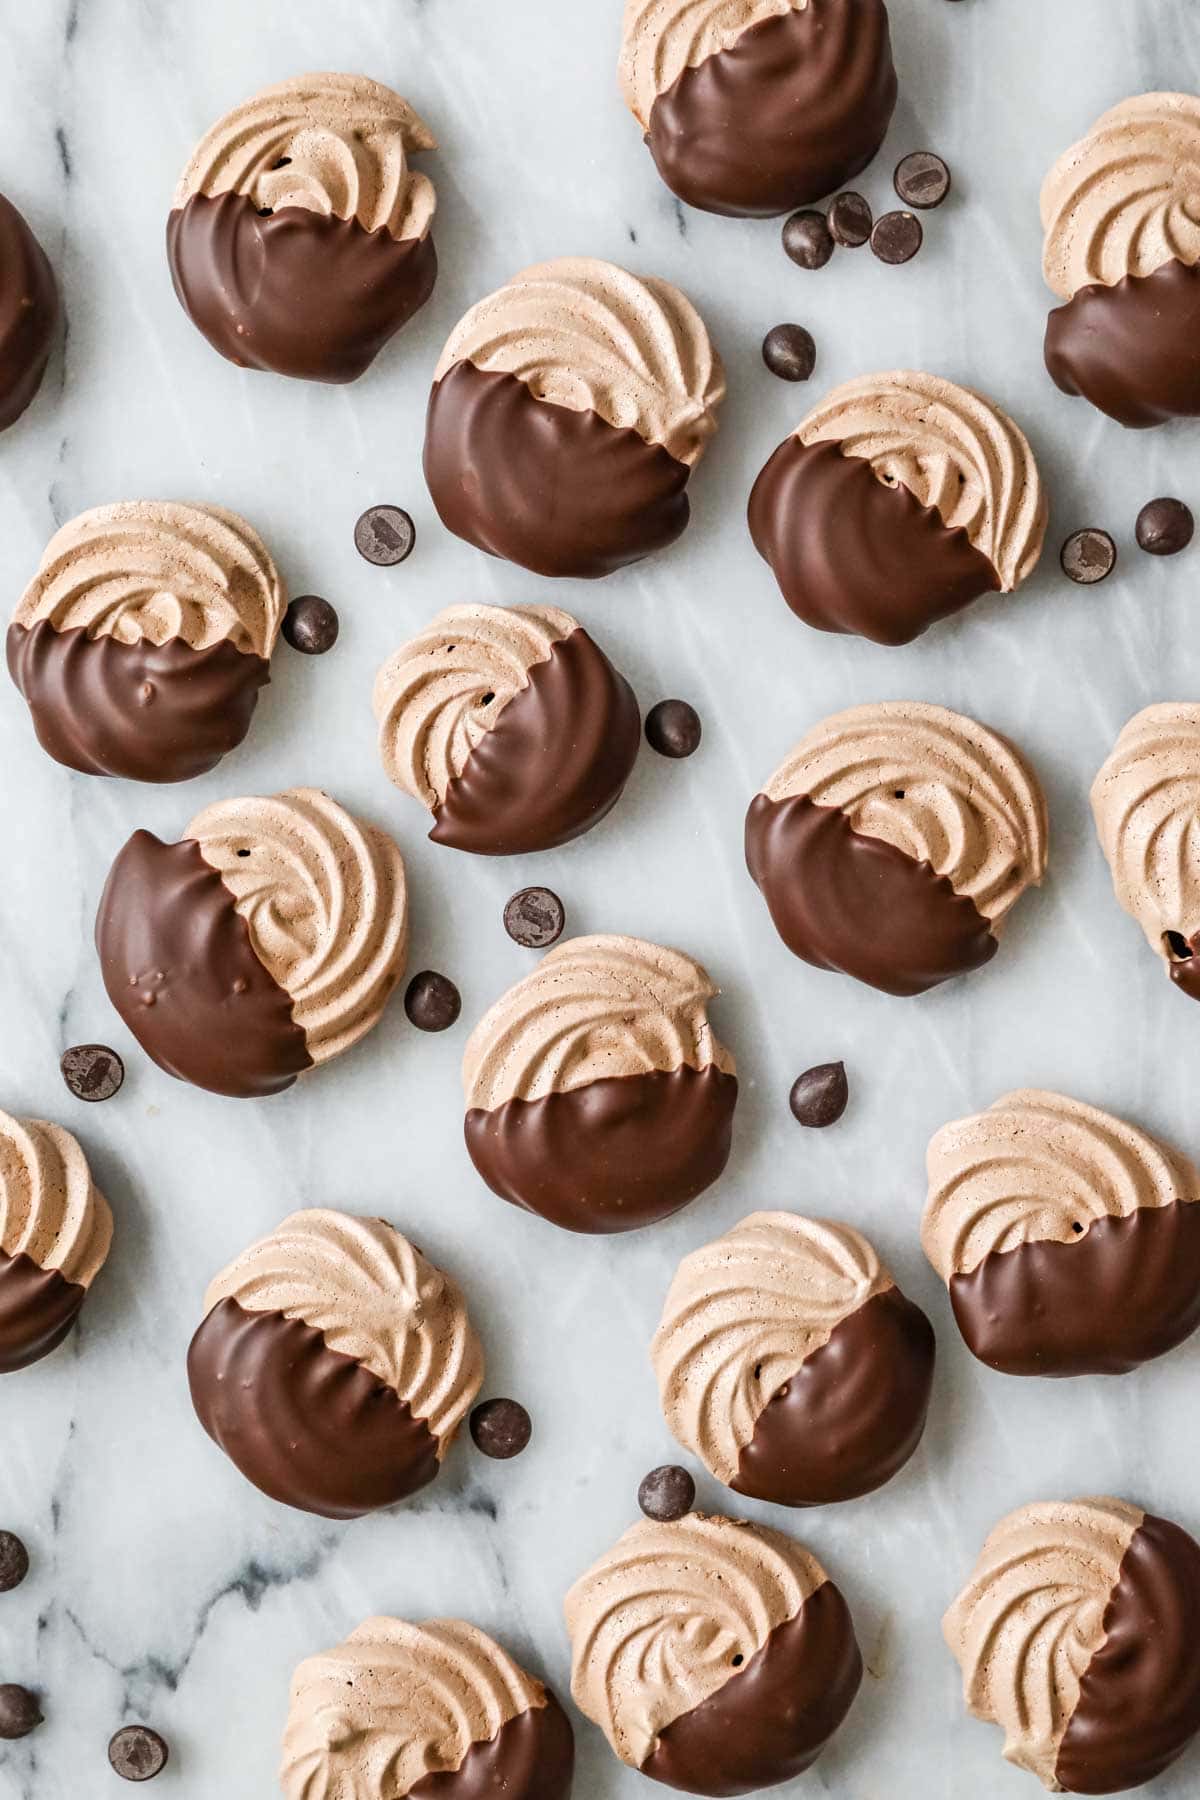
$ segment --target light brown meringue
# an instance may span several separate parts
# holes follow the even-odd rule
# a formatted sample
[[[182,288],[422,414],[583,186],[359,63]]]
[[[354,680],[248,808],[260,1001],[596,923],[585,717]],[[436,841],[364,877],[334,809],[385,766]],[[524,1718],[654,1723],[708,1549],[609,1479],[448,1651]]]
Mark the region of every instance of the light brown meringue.
[[[93,1182],[85,1154],[72,1134],[58,1125],[35,1119],[22,1119],[0,1112],[0,1252],[11,1258],[23,1253],[45,1271],[55,1270],[67,1281],[87,1290],[105,1263],[111,1245],[113,1222],[108,1203]]]
[[[620,86],[627,105],[645,130],[649,128],[650,112],[657,97],[668,90],[687,68],[693,68],[717,53],[730,48],[747,29],[768,19],[805,9],[809,0],[626,0],[618,71]]]
[[[1200,705],[1168,702],[1146,708],[1127,723],[1091,788],[1091,804],[1101,846],[1109,864],[1118,903],[1140,924],[1149,945],[1166,965],[1173,959],[1166,933],[1175,932],[1190,941],[1200,930]]]

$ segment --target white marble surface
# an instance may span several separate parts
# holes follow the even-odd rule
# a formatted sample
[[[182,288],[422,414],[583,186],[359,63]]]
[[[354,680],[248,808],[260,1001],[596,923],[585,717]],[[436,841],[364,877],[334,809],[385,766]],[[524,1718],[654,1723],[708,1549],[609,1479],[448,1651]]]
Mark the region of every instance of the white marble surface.
[[[281,652],[248,745],[191,788],[153,791],[69,775],[39,753],[16,693],[0,692],[0,1105],[61,1120],[80,1133],[117,1213],[115,1253],[68,1348],[4,1384],[0,1399],[0,1523],[21,1531],[36,1558],[30,1581],[0,1603],[0,1676],[42,1689],[48,1723],[0,1756],[0,1800],[87,1800],[117,1791],[103,1745],[124,1718],[148,1718],[174,1747],[162,1800],[261,1800],[271,1792],[290,1667],[376,1610],[469,1615],[567,1688],[561,1596],[574,1575],[631,1520],[640,1474],[671,1455],[645,1353],[667,1282],[682,1251],[764,1203],[841,1215],[867,1229],[939,1327],[941,1358],[931,1426],[913,1466],[876,1498],[803,1516],[745,1507],[801,1531],[849,1594],[871,1671],[847,1728],[813,1773],[783,1792],[848,1800],[1018,1800],[1034,1783],[1001,1762],[998,1733],[964,1718],[938,1619],[998,1513],[1029,1498],[1114,1490],[1200,1529],[1194,1401],[1200,1342],[1120,1382],[1014,1383],[971,1363],[917,1242],[925,1141],[936,1126],[1018,1084],[1057,1086],[1135,1117],[1196,1151],[1195,1074],[1200,1015],[1172,990],[1113,900],[1086,808],[1087,785],[1125,718],[1151,700],[1194,696],[1197,558],[1155,565],[1131,544],[1136,508],[1164,490],[1196,501],[1196,428],[1130,436],[1054,392],[1042,368],[1037,187],[1047,164],[1105,106],[1144,87],[1200,86],[1200,52],[1190,0],[891,0],[903,98],[885,152],[860,186],[882,208],[898,154],[931,145],[952,162],[956,186],[915,265],[888,271],[862,250],[806,276],[782,257],[776,228],[681,213],[660,184],[614,89],[615,0],[0,0],[0,184],[33,220],[63,276],[71,329],[33,412],[0,442],[0,568],[13,601],[53,527],[90,503],[147,494],[222,501],[260,525],[295,590],[326,593],[342,612],[342,641],[324,661]],[[570,251],[607,255],[681,282],[707,316],[730,368],[724,428],[693,484],[695,522],[681,547],[599,586],[555,586],[630,674],[644,704],[680,692],[704,714],[704,749],[681,766],[644,754],[625,802],[599,831],[564,852],[511,864],[470,861],[426,843],[421,811],[389,788],[375,760],[369,698],[373,669],[406,633],[451,599],[545,599],[551,586],[488,560],[439,529],[419,474],[423,402],[440,342],[468,302],[529,261]],[[398,1006],[360,1050],[278,1100],[236,1104],[184,1089],[146,1062],[107,1007],[89,936],[108,860],[138,824],[173,836],[204,801],[299,782],[320,783],[400,836],[414,899],[413,967],[442,967],[463,987],[465,1020],[442,1039],[414,1033]],[[507,1467],[459,1446],[435,1489],[395,1514],[340,1528],[279,1509],[252,1491],[202,1434],[188,1406],[183,1359],[207,1279],[233,1252],[301,1203],[385,1211],[465,1280],[487,1342],[489,1392],[520,1395],[536,1420],[534,1447]],[[562,892],[575,930],[624,930],[679,943],[703,958],[726,990],[715,1014],[744,1075],[735,1158],[722,1184],[671,1225],[622,1241],[579,1241],[502,1206],[475,1179],[461,1144],[458,1061],[469,1021],[529,964],[500,928],[502,900],[530,878]],[[999,958],[981,974],[915,1002],[890,999],[794,962],[775,939],[739,855],[744,805],[799,732],[828,711],[870,697],[930,698],[980,715],[1024,745],[1046,781],[1052,816],[1051,879],[1019,908]],[[429,308],[353,390],[322,390],[231,369],[189,327],[171,293],[161,238],[174,179],[195,137],[227,105],[281,75],[320,66],[366,70],[403,90],[438,131],[440,285]],[[1105,522],[1121,539],[1120,573],[1091,593],[1063,581],[1054,554],[1020,598],[990,601],[906,651],[814,634],[789,615],[746,537],[743,502],[759,464],[823,387],[858,371],[921,365],[988,389],[1029,429],[1053,491],[1052,550],[1079,523]],[[801,1133],[785,1104],[797,1070],[840,1055],[852,1072],[853,1108],[827,1135]],[[89,1110],[69,1098],[56,1071],[62,1047],[94,1037],[118,1044],[130,1069],[119,1099]],[[375,500],[397,500],[417,518],[418,551],[399,571],[369,569],[351,545],[353,519]],[[821,361],[808,391],[773,382],[757,358],[763,331],[789,316],[812,326]],[[629,1800],[649,1791],[580,1720],[578,1800]],[[1146,1792],[1161,1800],[1195,1793],[1200,1757]]]

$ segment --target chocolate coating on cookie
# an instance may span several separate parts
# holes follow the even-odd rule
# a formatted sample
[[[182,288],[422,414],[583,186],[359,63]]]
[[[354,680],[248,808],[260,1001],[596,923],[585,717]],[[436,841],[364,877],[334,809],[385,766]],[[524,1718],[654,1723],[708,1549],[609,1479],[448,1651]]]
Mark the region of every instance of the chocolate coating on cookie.
[[[60,313],[58,288],[54,272],[43,250],[23,216],[5,196],[0,193],[0,432],[15,423],[29,406],[40,387],[50,355]]]
[[[113,1225],[109,1206],[93,1182],[85,1156],[76,1139],[62,1127],[39,1120],[15,1118],[0,1111],[0,1374],[21,1370],[49,1354],[67,1337],[110,1250]]]

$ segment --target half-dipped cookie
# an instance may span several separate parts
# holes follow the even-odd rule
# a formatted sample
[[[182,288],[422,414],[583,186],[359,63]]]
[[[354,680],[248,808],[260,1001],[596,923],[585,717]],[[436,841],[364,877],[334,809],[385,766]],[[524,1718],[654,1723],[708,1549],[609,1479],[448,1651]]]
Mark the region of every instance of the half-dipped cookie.
[[[80,772],[162,783],[181,781],[208,771],[245,739],[288,603],[284,584],[261,538],[243,519],[225,509],[172,502],[133,501],[91,509],[57,531],[43,554],[40,568],[18,603],[7,637],[8,670],[28,704],[40,743],[54,759]]]
[[[934,1332],[922,1311],[906,1299],[866,1238],[847,1225],[780,1212],[759,1212],[684,1258],[674,1279],[650,1350],[665,1418],[676,1439],[700,1458],[712,1474],[739,1493],[780,1504],[804,1507],[851,1499],[882,1486],[911,1458],[924,1430],[935,1360]]]
[[[642,1520],[572,1586],[564,1602],[573,1660],[572,1693],[581,1710],[600,1726],[621,1761],[676,1790],[706,1796],[737,1796],[788,1781],[811,1766],[848,1713],[861,1681],[862,1661],[847,1603],[816,1559],[796,1541],[767,1527],[693,1513],[671,1524]]]
[[[884,645],[902,645],[987,592],[1011,593],[1031,574],[1040,556],[1049,512],[1037,466],[1025,436],[997,407],[976,393],[934,375],[904,371],[855,378],[834,390],[775,452],[756,480],[749,503],[749,525],[756,548],[771,567],[788,606],[807,623],[827,631],[862,635]]]
[[[291,789],[275,796],[221,801],[197,814],[178,843],[166,844],[146,830],[137,830],[118,854],[103,891],[94,930],[105,987],[113,1004],[146,1053],[168,1073],[214,1092],[235,1097],[262,1097],[290,1087],[297,1075],[347,1050],[375,1026],[404,969],[407,950],[407,900],[403,862],[394,841],[316,789]]]
[[[965,1704],[973,1716],[1002,1727],[1005,1759],[1032,1773],[1052,1792],[1105,1795],[1143,1786],[1177,1760],[1200,1727],[1200,1546],[1179,1527],[1120,1499],[1101,1498],[1026,1505],[1004,1518],[987,1538],[972,1577],[944,1617],[943,1633],[962,1670]]]
[[[619,70],[621,88],[666,185],[683,201],[717,214],[766,218],[808,205],[839,188],[868,165],[883,142],[898,95],[885,0],[626,0]]]
[[[76,1139],[61,1126],[38,1120],[16,1118],[0,1111],[0,1374],[20,1370],[49,1354],[68,1336],[109,1253],[114,1223],[107,1202],[94,1183],[85,1155]]]
[[[1200,343],[1195,326],[1200,303],[1200,97],[1191,94],[1151,93],[1128,99],[1104,114],[1082,140],[1065,152],[1046,179],[1041,193],[1045,281],[1064,303],[1049,315],[1045,340],[1046,366],[1060,390],[1082,396],[1127,427],[1150,427],[1176,416],[1200,417]]]
[[[569,1230],[596,1235],[637,1229],[677,1212],[721,1176],[730,1152],[737,1083],[734,1059],[713,1033],[706,1007],[717,991],[703,967],[682,952],[625,936],[598,935],[573,939],[549,952],[535,970],[498,999],[472,1032],[463,1059],[467,1147],[480,1176],[502,1197]]]
[[[817,967],[844,972],[892,995],[913,995],[990,962],[1011,907],[1046,873],[1047,825],[1044,799],[1035,775],[1015,748],[985,726],[941,707],[913,702],[867,704],[830,717],[807,733],[753,801],[746,818],[745,857],[782,940],[794,954]]]
[[[609,262],[568,257],[530,268],[472,308],[451,334],[438,364],[427,417],[423,467],[434,503],[446,527],[475,546],[546,576],[599,577],[673,543],[689,523],[688,479],[716,429],[716,412],[726,390],[723,369],[703,321],[682,292],[665,281],[638,277]]]
[[[274,1500],[325,1517],[347,1519],[396,1504],[433,1480],[483,1381],[483,1355],[459,1287],[386,1222],[321,1208],[296,1213],[238,1257],[208,1286],[204,1318],[188,1350],[188,1374],[193,1403],[203,1427],[249,1481]]]
[[[437,199],[430,179],[410,167],[410,156],[437,148],[433,134],[405,100],[380,83],[360,75],[315,72],[266,88],[219,120],[201,140],[180,180],[167,226],[168,257],[175,289],[188,315],[214,348],[236,365],[325,382],[349,382],[363,373],[383,346],[427,302],[436,281],[437,261],[430,230]]]
[[[0,432],[14,424],[31,404],[41,384],[48,363],[60,314],[58,285],[48,258],[22,214],[4,195],[0,193]]]
[[[375,682],[374,701],[381,757],[390,780],[425,804],[433,816],[432,840],[479,854],[508,855],[550,848],[580,835],[602,819],[617,802],[634,765],[642,737],[640,714],[634,691],[587,632],[568,613],[548,607],[463,604],[448,607],[385,663]]]

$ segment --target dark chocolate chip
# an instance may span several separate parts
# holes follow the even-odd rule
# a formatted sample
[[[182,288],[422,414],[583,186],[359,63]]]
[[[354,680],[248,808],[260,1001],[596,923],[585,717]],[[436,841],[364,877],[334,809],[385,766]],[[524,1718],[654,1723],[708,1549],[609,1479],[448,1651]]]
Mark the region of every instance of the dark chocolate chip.
[[[791,1090],[789,1103],[793,1114],[800,1124],[814,1128],[823,1128],[833,1124],[842,1116],[848,1103],[849,1091],[844,1064],[839,1061],[808,1069],[798,1077]]]
[[[685,1516],[691,1509],[695,1500],[695,1483],[689,1471],[677,1465],[664,1465],[653,1469],[641,1482],[638,1492],[638,1504],[644,1515],[658,1522],[673,1522]]]
[[[523,1405],[509,1398],[496,1398],[480,1404],[472,1411],[469,1422],[471,1435],[476,1447],[485,1455],[496,1460],[508,1460],[520,1454],[529,1444],[532,1432],[531,1417]]]
[[[1074,582],[1085,585],[1091,585],[1104,580],[1112,573],[1117,561],[1117,550],[1114,541],[1108,532],[1098,528],[1084,528],[1071,535],[1062,546],[1060,561],[1064,573]]]
[[[782,229],[782,240],[784,251],[797,266],[809,270],[815,270],[824,267],[832,257],[835,247],[833,237],[824,215],[814,210],[801,210],[788,218]]]
[[[519,890],[506,904],[503,915],[505,928],[511,938],[522,947],[540,949],[547,948],[559,938],[565,926],[565,911],[561,900],[550,890],[538,886]]]
[[[86,1044],[69,1047],[60,1058],[60,1069],[67,1086],[76,1098],[89,1102],[102,1102],[112,1097],[121,1089],[125,1076],[124,1065],[119,1055],[109,1047],[101,1044]]]
[[[108,1758],[115,1773],[125,1780],[141,1782],[155,1778],[167,1764],[169,1752],[168,1745],[159,1733],[144,1725],[136,1724],[122,1728],[111,1739],[108,1748]]]
[[[1195,524],[1192,512],[1185,503],[1175,498],[1161,497],[1146,504],[1139,513],[1136,524],[1136,537],[1139,547],[1147,553],[1158,556],[1168,556],[1177,554],[1189,545],[1194,535]]]
[[[20,1538],[10,1531],[0,1529],[0,1593],[10,1592],[21,1584],[27,1576],[29,1568],[28,1551]]]
[[[940,156],[930,151],[915,151],[902,158],[894,172],[894,186],[897,194],[906,206],[927,210],[941,206],[951,190],[951,174],[948,166]]]
[[[339,617],[334,607],[327,600],[315,595],[304,595],[293,600],[286,610],[282,626],[282,634],[292,648],[305,655],[321,655],[330,650],[337,641],[339,630]]]
[[[403,562],[411,554],[415,541],[415,526],[409,514],[396,505],[376,505],[367,509],[355,524],[354,539],[356,548],[367,561],[377,566],[393,566]]]
[[[24,1738],[43,1722],[43,1716],[36,1696],[29,1690],[19,1684],[2,1684],[0,1688],[0,1739],[13,1740]]]
[[[446,977],[432,970],[424,970],[414,976],[406,989],[404,1000],[405,1011],[411,1023],[423,1032],[438,1032],[446,1030],[456,1022],[461,1012],[461,998],[458,988]]]
[[[816,360],[816,347],[811,332],[798,324],[782,324],[773,328],[765,337],[762,348],[763,361],[772,374],[786,381],[797,382],[809,379],[813,372]]]
[[[678,759],[690,757],[699,747],[702,735],[702,727],[699,715],[689,703],[675,698],[658,702],[648,713],[645,723],[645,735],[652,749],[664,757]]]
[[[878,259],[889,265],[905,264],[917,255],[923,243],[923,229],[919,220],[913,213],[906,211],[894,211],[882,216],[875,224],[870,240],[872,250]]]
[[[867,243],[871,237],[873,222],[872,209],[863,195],[853,191],[839,193],[831,202],[828,214],[829,229],[837,244],[846,248],[857,248]]]

